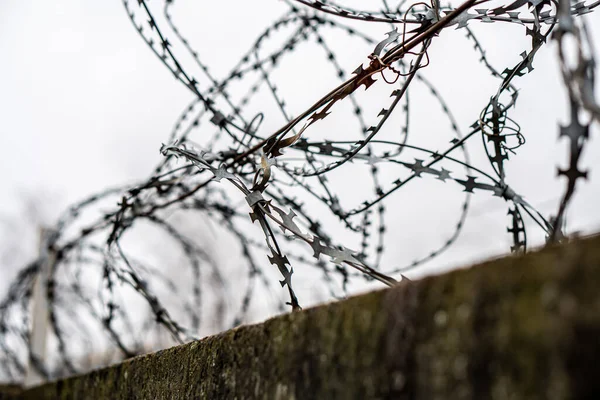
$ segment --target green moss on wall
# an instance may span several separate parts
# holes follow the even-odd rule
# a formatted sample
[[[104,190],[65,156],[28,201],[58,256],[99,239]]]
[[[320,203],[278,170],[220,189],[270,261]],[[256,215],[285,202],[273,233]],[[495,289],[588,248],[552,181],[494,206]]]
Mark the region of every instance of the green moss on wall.
[[[15,400],[20,398],[22,389],[19,386],[13,385],[0,384],[0,400]]]
[[[31,389],[23,395],[23,399],[127,399],[138,398],[161,399],[309,399],[313,398],[368,399],[585,399],[600,398],[600,323],[600,238],[596,237],[546,249],[523,257],[508,257],[444,275],[401,284],[394,288],[375,292],[272,319],[262,324],[240,327],[206,339],[133,359],[116,366]]]

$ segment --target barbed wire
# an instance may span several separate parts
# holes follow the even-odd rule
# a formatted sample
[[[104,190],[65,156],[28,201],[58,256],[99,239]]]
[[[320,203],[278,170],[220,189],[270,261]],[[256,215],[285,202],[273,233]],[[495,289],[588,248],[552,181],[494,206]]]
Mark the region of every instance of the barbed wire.
[[[148,334],[171,336],[160,344],[180,343],[197,338],[207,319],[230,320],[221,327],[237,326],[247,319],[252,300],[274,290],[270,277],[278,270],[292,310],[300,310],[301,301],[293,287],[294,265],[314,269],[332,297],[343,297],[351,280],[373,280],[389,286],[404,278],[402,274],[442,254],[456,242],[467,219],[472,194],[489,193],[508,202],[508,229],[514,253],[527,251],[527,222],[545,233],[550,242],[562,240],[565,212],[575,192],[577,180],[587,176],[578,165],[589,136],[589,122],[600,119],[600,107],[594,96],[595,53],[589,32],[581,16],[599,6],[600,0],[593,3],[539,0],[507,2],[496,8],[482,8],[486,1],[468,0],[456,9],[439,1],[390,4],[384,0],[379,11],[362,11],[328,1],[286,0],[287,11],[268,26],[229,72],[210,73],[206,56],[201,56],[171,15],[173,0],[164,1],[161,19],[147,0],[123,0],[124,9],[139,35],[168,71],[195,96],[184,110],[160,150],[164,157],[148,178],[135,185],[104,190],[68,208],[42,246],[56,258],[48,267],[47,297],[53,358],[45,359],[31,350],[29,306],[36,277],[49,261],[45,254],[21,270],[0,305],[0,341],[2,374],[12,380],[20,380],[30,364],[46,379],[73,373],[94,366],[80,356],[101,348],[114,350],[102,362],[117,360],[145,352]],[[569,139],[569,166],[558,171],[568,183],[555,217],[545,217],[507,184],[506,161],[526,140],[519,124],[509,116],[520,93],[515,85],[520,77],[532,71],[535,55],[553,37],[557,41],[561,69],[571,108],[571,123],[559,131]],[[420,178],[449,184],[465,193],[454,229],[441,244],[407,266],[392,266],[381,263],[388,229],[386,205],[397,191],[406,189]],[[465,132],[451,111],[451,105],[423,73],[431,62],[428,52],[432,43],[448,28],[463,29],[478,58],[499,86]],[[331,81],[331,91],[295,116],[289,111],[277,73],[286,59],[301,45],[312,43],[323,52],[325,62],[340,82]],[[442,115],[447,119],[452,138],[445,148],[426,148],[408,142],[411,131],[409,89],[417,83],[428,89]],[[496,67],[468,24],[506,23],[523,25],[531,44],[515,65]],[[178,269],[190,291],[184,291],[172,273],[136,255],[123,244],[136,225],[159,231],[182,254]],[[182,213],[207,226],[213,224],[235,242],[246,272],[233,277],[220,265],[207,243],[186,233],[186,223],[175,218]],[[349,40],[374,49],[350,75],[336,53],[333,34],[344,33]],[[466,145],[479,136],[490,168],[472,163]],[[375,38],[345,22],[391,25],[385,38]],[[330,115],[350,110],[342,130],[350,133],[333,135],[324,123]],[[386,104],[374,115],[367,114],[376,101],[357,94],[374,86],[388,95],[375,97]],[[567,61],[565,36],[575,38],[577,60],[572,64]],[[276,112],[263,107],[253,113],[250,106],[267,98],[274,102]],[[365,177],[339,178],[357,167],[369,170]],[[227,281],[245,279],[233,296],[227,294]],[[238,302],[229,318],[222,311],[236,297]],[[284,121],[278,130],[270,130],[276,114]],[[349,237],[360,249],[345,248],[343,237]],[[355,189],[352,196],[346,195],[345,185]],[[259,227],[263,238],[257,239],[254,227]],[[201,145],[190,139],[196,133]],[[305,71],[307,80],[316,71]],[[580,123],[586,113],[588,124]]]

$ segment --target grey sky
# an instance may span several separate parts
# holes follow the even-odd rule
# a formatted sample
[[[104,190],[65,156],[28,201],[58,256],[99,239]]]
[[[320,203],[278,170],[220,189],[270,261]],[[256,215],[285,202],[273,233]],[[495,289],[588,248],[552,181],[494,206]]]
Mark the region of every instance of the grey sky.
[[[159,146],[168,136],[173,122],[192,97],[188,90],[176,81],[143,43],[128,19],[120,1],[99,2],[67,0],[26,2],[19,0],[4,0],[0,5],[0,45],[3,61],[0,65],[0,134],[4,150],[0,162],[0,177],[4,185],[0,195],[0,215],[8,219],[20,216],[23,195],[48,202],[46,213],[51,221],[72,202],[103,188],[145,178],[160,159]],[[556,167],[566,161],[566,143],[558,140],[558,122],[565,122],[565,100],[553,43],[537,54],[534,73],[514,81],[521,91],[517,109],[512,115],[522,126],[527,142],[508,163],[508,182],[546,215],[556,210],[565,182],[556,178]],[[216,76],[222,76],[249,47],[266,23],[285,10],[283,2],[262,0],[258,2],[183,2],[174,5],[174,17]],[[424,72],[450,103],[465,132],[498,85],[479,67],[463,32],[448,29],[436,40],[430,51],[432,63]],[[460,202],[454,196],[450,207],[441,201],[446,193],[460,189],[443,189],[443,195],[426,196],[417,190],[410,191],[408,197],[398,196],[392,203],[398,214],[391,222],[393,242],[388,243],[387,263],[397,266],[408,263],[442,242],[453,225]],[[415,272],[415,276],[506,252],[511,241],[505,231],[507,223],[505,203],[484,195],[473,197],[473,216],[468,221],[462,238],[447,254]],[[600,193],[598,130],[595,126],[582,164],[591,170],[588,181],[580,185],[568,215],[570,230],[594,231],[600,229],[600,215],[596,209]],[[314,61],[324,56],[316,51],[299,50],[300,55],[281,76],[283,87],[301,94],[292,96],[291,110],[296,113],[326,91],[331,75],[324,75],[312,67]],[[523,27],[472,23],[493,60],[502,68],[518,61],[519,53],[529,47]],[[414,107],[415,130],[426,144],[435,142],[436,132],[447,132],[447,122],[429,121],[427,103]],[[366,60],[366,54],[340,42],[334,42],[347,71]],[[600,14],[596,12],[588,17],[589,26],[600,45]],[[530,240],[538,245],[544,242],[542,233],[532,226]],[[370,32],[382,38],[389,27],[383,24],[368,28]],[[22,248],[34,252],[36,247],[34,234],[21,239],[30,243]],[[275,129],[278,125],[267,118],[265,126]],[[434,190],[423,186],[424,194]]]

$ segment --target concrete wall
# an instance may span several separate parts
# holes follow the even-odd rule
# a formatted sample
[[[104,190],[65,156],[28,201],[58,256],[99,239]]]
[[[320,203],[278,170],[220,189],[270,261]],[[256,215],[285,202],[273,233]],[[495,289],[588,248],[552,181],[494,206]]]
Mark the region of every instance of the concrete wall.
[[[600,399],[600,236],[552,248],[518,258],[509,257],[484,263],[477,266],[375,292],[273,319],[258,325],[240,327],[206,339],[144,356],[85,375],[47,384],[24,392],[21,399],[131,399],[135,398],[178,399],[198,398],[211,399],[331,399],[503,399]]]

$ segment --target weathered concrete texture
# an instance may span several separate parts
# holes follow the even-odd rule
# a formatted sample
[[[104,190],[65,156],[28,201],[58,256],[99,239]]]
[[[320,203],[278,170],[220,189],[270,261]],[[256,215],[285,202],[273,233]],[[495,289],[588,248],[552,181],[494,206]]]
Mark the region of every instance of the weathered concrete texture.
[[[12,385],[0,384],[0,400],[16,400],[20,398],[21,392],[22,391],[20,387],[15,385]]]
[[[269,320],[263,324],[242,327],[199,341],[137,358],[109,368],[35,388],[24,393],[24,399],[134,399],[252,399],[442,399],[599,399],[600,393],[600,236],[545,250],[519,258],[510,257],[485,263],[472,268],[434,277]]]

